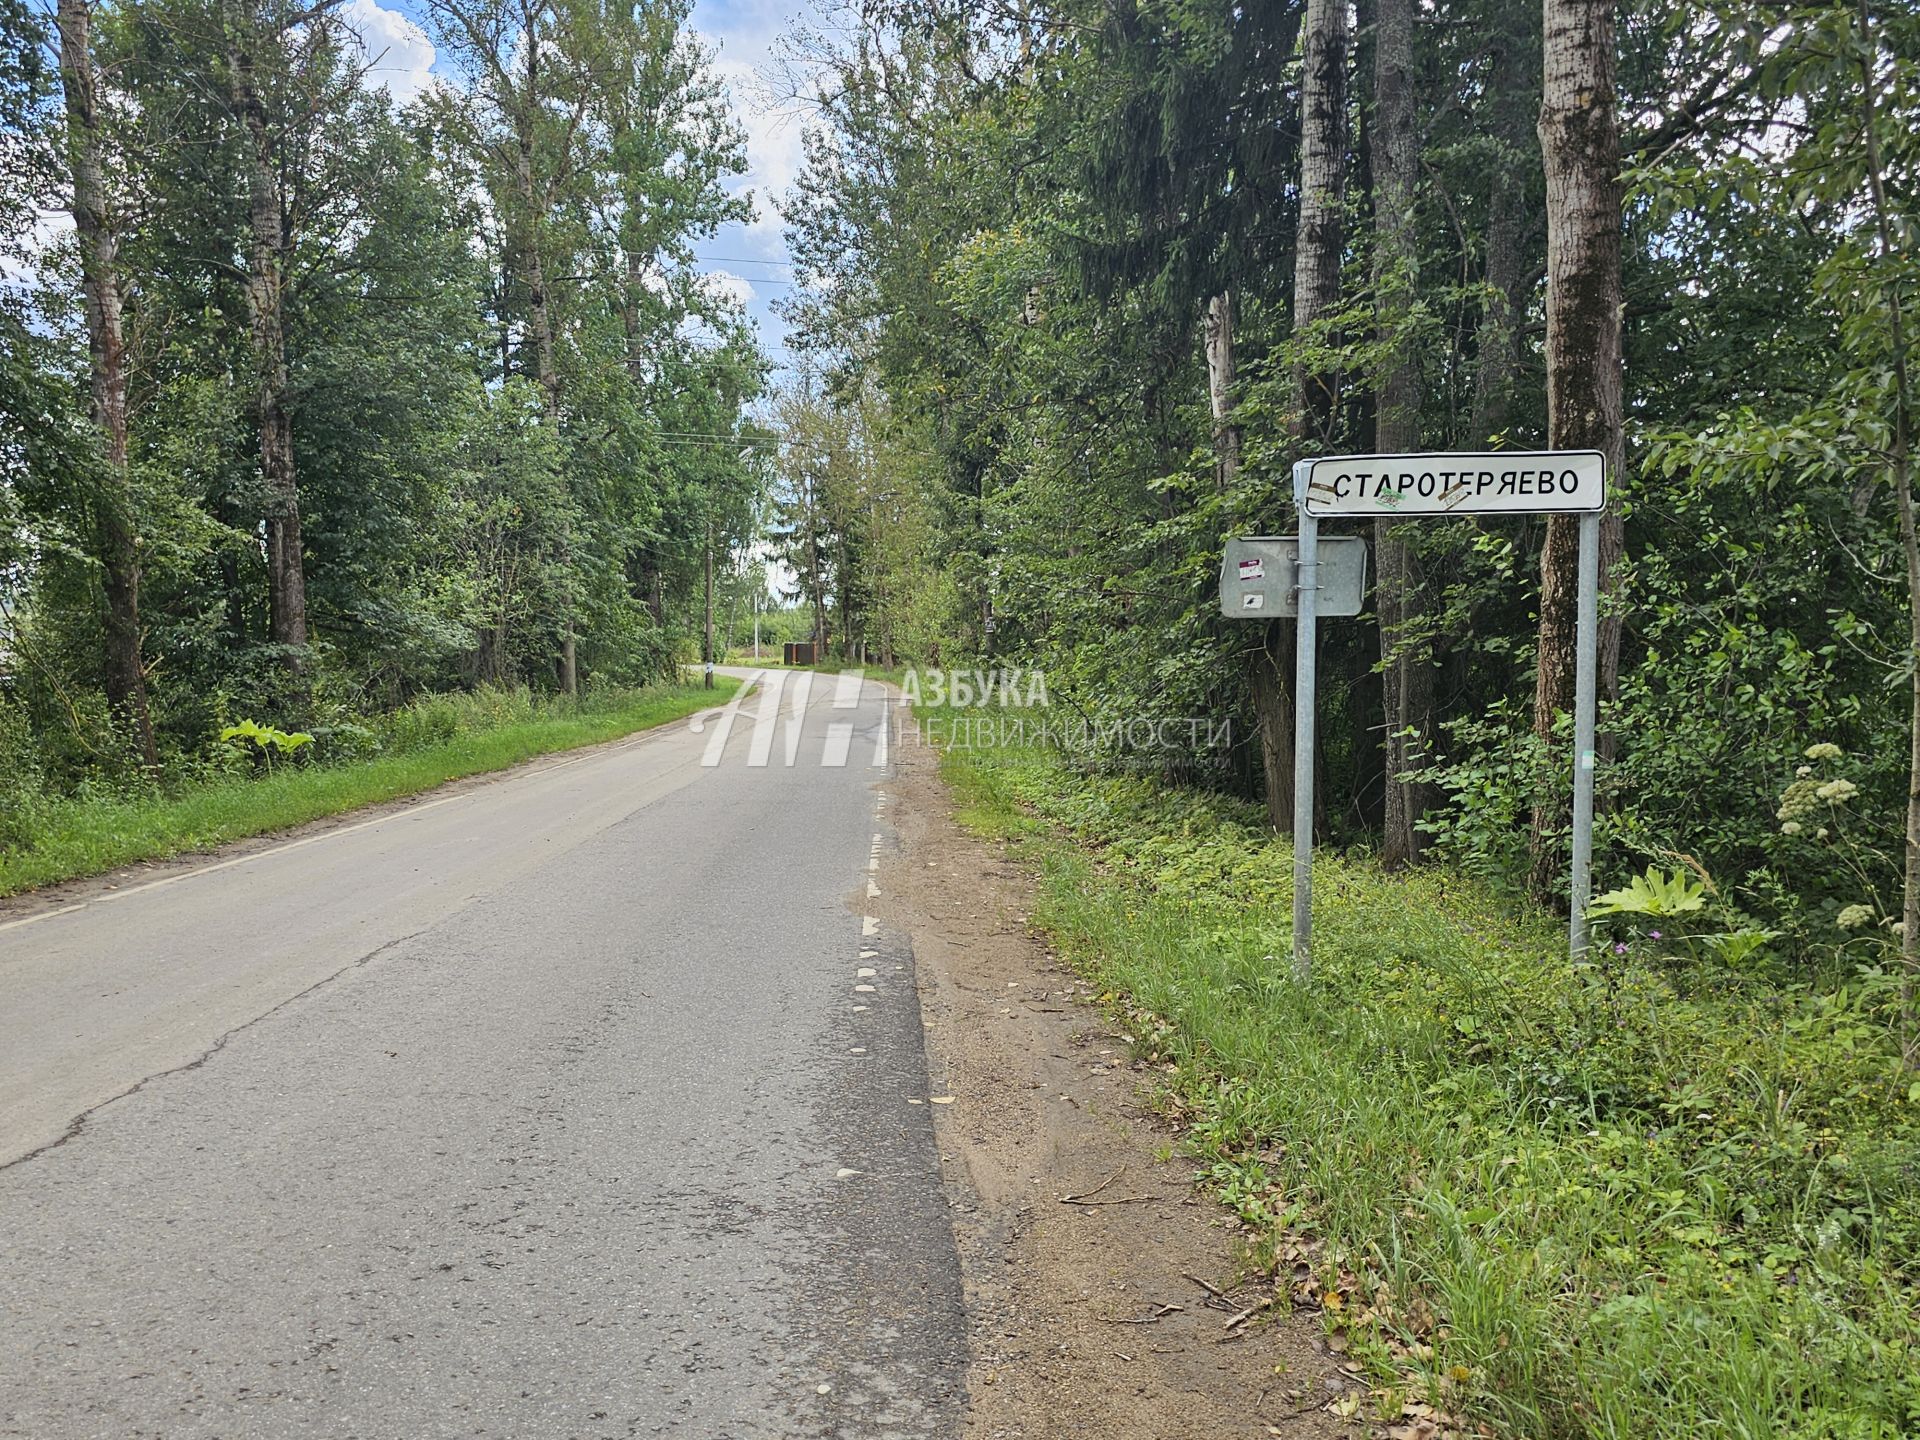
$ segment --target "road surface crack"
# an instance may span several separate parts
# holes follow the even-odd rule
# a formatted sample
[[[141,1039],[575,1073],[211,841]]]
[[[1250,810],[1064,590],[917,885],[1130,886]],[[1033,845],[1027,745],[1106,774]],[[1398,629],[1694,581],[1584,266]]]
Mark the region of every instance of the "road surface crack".
[[[206,1050],[193,1059],[146,1076],[129,1086],[88,1107],[72,1118],[58,1137],[12,1158],[0,1162],[0,1174],[62,1147],[82,1134],[92,1116],[105,1108],[139,1093],[152,1083],[199,1069],[222,1051],[233,1038],[273,1017],[351,972],[365,967],[382,955],[426,933],[424,928],[394,938],[350,961],[252,1018],[221,1033]]]

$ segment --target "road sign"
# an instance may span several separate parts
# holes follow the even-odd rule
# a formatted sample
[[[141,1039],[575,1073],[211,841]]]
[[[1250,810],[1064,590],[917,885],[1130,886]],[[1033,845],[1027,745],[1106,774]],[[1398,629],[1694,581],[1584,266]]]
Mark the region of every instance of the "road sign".
[[[1229,619],[1258,620],[1293,617],[1296,613],[1298,537],[1246,537],[1226,542],[1219,589],[1222,614]],[[1326,537],[1319,542],[1319,615],[1352,617],[1363,611],[1367,545],[1362,537]]]
[[[1598,559],[1601,510],[1605,502],[1605,460],[1597,451],[1337,457],[1303,460],[1294,465],[1293,483],[1301,533],[1295,541],[1296,618],[1293,955],[1296,972],[1304,979],[1311,970],[1312,826],[1309,818],[1303,842],[1298,817],[1313,815],[1317,665],[1316,629],[1324,583],[1325,554],[1336,538],[1318,536],[1321,517],[1402,515],[1413,518],[1486,513],[1579,513],[1572,825],[1570,950],[1576,958],[1587,949],[1586,909],[1589,902],[1595,749]]]
[[[1597,513],[1605,506],[1605,460],[1598,451],[1573,451],[1332,457],[1307,461],[1305,510],[1316,517],[1442,516],[1493,513]]]

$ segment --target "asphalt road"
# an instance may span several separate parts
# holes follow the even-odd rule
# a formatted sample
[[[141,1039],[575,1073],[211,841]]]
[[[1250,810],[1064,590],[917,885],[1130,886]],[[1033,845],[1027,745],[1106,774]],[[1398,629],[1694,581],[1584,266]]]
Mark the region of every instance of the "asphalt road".
[[[957,1433],[965,1355],[960,1283],[930,1113],[911,953],[861,915],[884,822],[886,698],[817,676],[797,716],[789,693],[747,699],[729,725],[678,726],[147,885],[95,892],[74,908],[0,923],[0,1436],[61,1437],[923,1437]]]

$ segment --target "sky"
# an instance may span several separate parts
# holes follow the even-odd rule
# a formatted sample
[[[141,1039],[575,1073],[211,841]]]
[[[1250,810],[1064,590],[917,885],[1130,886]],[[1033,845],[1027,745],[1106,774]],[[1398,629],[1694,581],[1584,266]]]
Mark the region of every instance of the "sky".
[[[811,9],[806,0],[696,0],[691,21],[730,95],[736,117],[746,131],[749,169],[731,188],[752,192],[757,216],[750,223],[729,223],[697,248],[703,270],[741,301],[759,328],[765,348],[776,365],[785,363],[784,326],[770,306],[787,294],[793,273],[774,201],[793,183],[801,162],[800,117],[769,103],[759,79],[782,32]],[[404,104],[429,83],[438,63],[433,44],[421,23],[422,7],[414,0],[350,0],[344,12],[377,62],[371,79],[386,86],[397,103]]]

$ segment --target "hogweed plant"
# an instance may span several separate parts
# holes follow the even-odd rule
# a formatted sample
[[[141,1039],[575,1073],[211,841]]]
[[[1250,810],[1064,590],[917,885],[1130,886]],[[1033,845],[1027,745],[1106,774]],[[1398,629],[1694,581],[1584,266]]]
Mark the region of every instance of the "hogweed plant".
[[[289,758],[301,749],[314,743],[314,736],[305,732],[287,732],[248,719],[220,731],[220,740],[236,746],[263,763],[268,774],[272,773],[274,755],[278,754],[283,759]]]
[[[1887,944],[1897,945],[1904,928],[1883,895],[1877,878],[1899,873],[1899,863],[1887,846],[1900,838],[1896,830],[1851,807],[1860,792],[1853,780],[1839,772],[1846,759],[1845,751],[1831,742],[1818,742],[1804,749],[1804,760],[1780,796],[1776,814],[1782,834],[1804,844],[1808,865],[1818,864],[1845,877],[1844,889],[1858,897],[1835,907],[1832,926],[1842,935],[1835,948],[1871,948],[1873,960],[1883,959]]]

